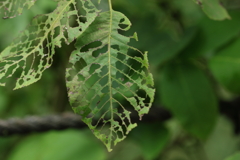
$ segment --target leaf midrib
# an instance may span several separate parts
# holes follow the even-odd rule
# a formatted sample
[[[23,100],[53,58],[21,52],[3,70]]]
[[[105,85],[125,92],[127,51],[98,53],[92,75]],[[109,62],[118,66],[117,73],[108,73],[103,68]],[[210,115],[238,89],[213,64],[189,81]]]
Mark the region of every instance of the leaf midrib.
[[[111,121],[113,121],[113,106],[112,102],[113,104],[112,93],[112,86],[111,69],[111,39],[112,25],[113,13],[111,0],[108,0],[109,6],[109,27],[108,44],[108,75],[109,73],[108,77],[109,89],[110,103],[111,119]],[[110,144],[106,145],[109,151],[111,151],[111,141],[110,142]],[[113,137],[112,136],[113,132],[110,128],[110,131],[109,140]],[[111,124],[111,128],[112,128],[112,123]],[[108,140],[108,144],[109,142]]]

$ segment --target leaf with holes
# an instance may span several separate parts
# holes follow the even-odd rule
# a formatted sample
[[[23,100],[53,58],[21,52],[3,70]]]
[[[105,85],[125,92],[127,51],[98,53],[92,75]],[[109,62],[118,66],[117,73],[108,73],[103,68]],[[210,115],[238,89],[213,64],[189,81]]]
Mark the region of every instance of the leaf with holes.
[[[6,19],[7,18],[12,18],[18,15],[22,14],[24,8],[30,9],[28,8],[30,8],[35,4],[36,0],[27,0],[23,1],[19,0],[3,0],[5,1],[0,1],[0,16]]]
[[[58,6],[52,13],[38,16],[34,18],[31,24],[27,29],[23,31],[17,39],[0,54],[0,86],[5,86],[7,78],[11,77],[16,71],[20,71],[20,75],[17,81],[14,90],[31,84],[35,82],[41,78],[42,73],[45,69],[49,68],[52,63],[52,59],[55,52],[54,50],[56,46],[61,48],[61,44],[64,40],[68,44],[78,37],[93,21],[100,11],[96,9],[93,3],[89,0],[82,0],[78,1],[72,0],[54,0],[58,2]],[[77,2],[81,4],[82,8],[81,11],[86,13],[79,15],[77,7]]]
[[[130,29],[131,24],[127,17],[121,13],[116,11],[111,10],[109,11],[100,13],[98,17],[94,21],[77,39],[75,46],[76,50],[71,54],[69,66],[66,71],[66,76],[69,99],[72,106],[75,111],[82,116],[82,120],[86,123],[93,132],[96,137],[103,141],[109,151],[111,151],[112,146],[123,140],[126,136],[137,124],[131,122],[130,114],[132,110],[128,107],[132,106],[141,118],[145,114],[147,114],[152,104],[155,90],[152,88],[153,84],[153,80],[152,76],[148,71],[149,64],[147,58],[147,53],[144,54],[137,49],[128,45],[131,38],[138,40],[136,34],[130,37],[123,36],[121,33]]]

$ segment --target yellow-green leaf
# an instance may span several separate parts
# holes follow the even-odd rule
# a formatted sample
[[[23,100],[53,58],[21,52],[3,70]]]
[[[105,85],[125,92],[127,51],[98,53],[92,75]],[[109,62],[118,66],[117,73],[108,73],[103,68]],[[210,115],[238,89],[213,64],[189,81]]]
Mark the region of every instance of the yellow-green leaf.
[[[70,66],[66,72],[67,85],[70,102],[76,112],[82,116],[82,120],[86,123],[93,132],[106,146],[109,151],[111,151],[112,146],[123,140],[126,136],[137,124],[131,122],[130,115],[132,111],[131,106],[138,112],[140,118],[145,114],[147,114],[152,104],[155,90],[152,88],[153,84],[152,76],[148,71],[149,64],[147,58],[147,53],[143,53],[129,45],[128,44],[131,38],[136,40],[136,35],[129,37],[120,34],[130,28],[131,24],[127,17],[121,13],[116,11],[111,10],[109,11],[100,13],[99,15],[83,34],[78,37],[75,45],[76,49],[71,55],[70,60]]]

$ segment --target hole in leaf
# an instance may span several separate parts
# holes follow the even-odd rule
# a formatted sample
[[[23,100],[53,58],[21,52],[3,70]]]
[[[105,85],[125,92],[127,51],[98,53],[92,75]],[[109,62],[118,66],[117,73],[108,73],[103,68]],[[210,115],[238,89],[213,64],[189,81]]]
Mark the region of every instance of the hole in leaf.
[[[105,46],[94,51],[93,51],[92,55],[93,57],[97,57],[101,54],[106,53],[108,50],[108,45],[105,45]]]
[[[25,80],[21,79],[18,81],[20,86],[21,85],[25,82],[23,81]]]
[[[92,74],[96,71],[97,72],[96,70],[100,68],[101,66],[98,64],[92,64],[90,68],[90,69],[89,73]],[[99,72],[99,71],[98,70],[98,72]]]
[[[78,78],[78,81],[84,81],[85,79],[85,77],[81,74],[77,74]]]
[[[117,61],[116,63],[116,67],[120,70],[125,70],[123,69],[127,66],[122,63],[123,62]]]
[[[38,31],[38,25],[32,25],[28,28],[29,32],[29,33],[33,33],[37,31]]]
[[[101,73],[99,74],[102,76],[104,76],[109,73],[107,72],[109,71],[107,66],[103,66],[101,69]]]
[[[90,90],[89,89],[85,98],[90,101],[91,101],[94,96],[96,93],[97,92],[93,89]]]
[[[103,44],[102,43],[101,41],[95,41],[86,45],[80,49],[80,52],[86,52],[90,50],[91,49],[99,47]]]
[[[83,68],[87,66],[87,64],[83,58],[81,58],[74,64],[74,68],[78,71],[82,70]]]
[[[108,85],[104,87],[101,91],[103,93],[109,93],[109,86]]]
[[[108,82],[108,76],[106,76],[102,78],[101,79],[99,82],[99,83],[101,86],[105,86]]]
[[[123,61],[128,59],[128,57],[122,53],[118,52],[117,57],[119,59],[122,61]],[[126,61],[126,63],[127,63],[127,62]]]
[[[82,16],[79,18],[81,23],[83,23],[87,22],[87,18],[83,16]]]
[[[112,83],[112,87],[118,90],[119,90],[121,86],[118,82],[114,81]]]
[[[120,23],[119,25],[120,29],[124,30],[125,29],[130,25]]]
[[[40,78],[41,74],[38,73],[35,77],[36,79]]]
[[[46,31],[42,30],[38,33],[38,37],[43,37],[45,33],[45,32]]]
[[[119,51],[120,49],[119,50],[119,45],[111,45],[111,49],[112,48]]]
[[[36,34],[38,33],[33,33],[29,35],[29,41],[36,39],[38,35]]]
[[[93,74],[92,73],[91,77],[86,80],[85,84],[90,87],[93,87],[98,79],[99,79],[99,75],[98,77],[97,73]]]
[[[79,18],[78,17],[77,15],[71,15],[69,18],[69,26],[72,27],[78,27],[79,25],[77,21],[75,21]]]
[[[54,31],[54,36],[52,37],[57,37],[60,33],[61,29],[60,31],[60,26],[59,26],[55,28]]]

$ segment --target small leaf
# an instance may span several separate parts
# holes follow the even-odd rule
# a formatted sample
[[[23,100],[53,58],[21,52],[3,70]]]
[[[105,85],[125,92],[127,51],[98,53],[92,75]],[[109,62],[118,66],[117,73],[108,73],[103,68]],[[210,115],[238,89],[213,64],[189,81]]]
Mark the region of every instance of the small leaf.
[[[164,67],[162,72],[160,84],[160,92],[162,102],[165,107],[169,109],[172,113],[181,123],[185,129],[191,133],[199,138],[204,139],[208,136],[215,124],[217,116],[217,101],[212,88],[208,80],[204,74],[197,67],[192,64],[188,62],[176,62],[168,65]]]
[[[225,48],[222,50],[215,56],[210,60],[210,67],[213,74],[216,79],[225,87],[232,92],[237,93],[239,94],[240,92],[240,83],[239,85],[240,77],[240,69],[239,71],[240,65],[240,53],[239,55],[240,47],[240,39],[238,39],[230,45]]]
[[[8,18],[12,18],[18,15],[22,14],[24,8],[26,7],[28,9],[30,8],[35,4],[36,0],[25,0],[23,1],[19,0],[5,0],[1,2],[0,3],[0,16],[4,18],[4,19]]]
[[[220,4],[219,0],[194,0],[195,2],[201,6],[203,10],[211,19],[218,20],[230,19],[230,17],[226,9]]]
[[[99,13],[99,15],[84,33],[79,36],[75,45],[76,49],[71,55],[70,60],[70,66],[66,72],[67,85],[70,102],[73,107],[74,111],[81,115],[82,119],[99,139],[103,141],[109,151],[111,151],[112,146],[123,140],[126,136],[137,124],[131,122],[130,116],[131,112],[126,107],[133,106],[141,118],[144,114],[147,114],[153,101],[154,93],[152,75],[148,71],[148,66],[147,53],[144,54],[135,48],[128,45],[131,38],[136,38],[136,36],[128,37],[119,34],[129,29],[131,24],[127,17],[121,13],[110,10],[111,11]],[[130,50],[134,55],[129,54]],[[123,105],[122,100],[126,100]],[[97,122],[93,121],[97,118]],[[107,126],[109,123],[109,129]]]
[[[14,90],[31,84],[35,82],[41,78],[43,71],[50,67],[53,61],[54,49],[57,47],[61,47],[62,42],[70,43],[86,29],[92,22],[95,18],[99,12],[93,5],[90,0],[81,0],[83,10],[87,13],[84,15],[79,15],[76,8],[76,4],[75,0],[65,1],[67,0],[59,1],[58,6],[52,13],[38,16],[34,18],[30,26],[20,34],[20,36],[9,46],[1,52],[0,57],[0,85],[3,86],[6,84],[6,79],[12,76],[16,71],[20,71],[21,75],[17,80]],[[76,21],[77,27],[70,27],[70,20],[69,20],[72,16],[76,17]],[[86,18],[86,22],[81,21],[81,18]],[[72,6],[76,10],[70,10]]]

